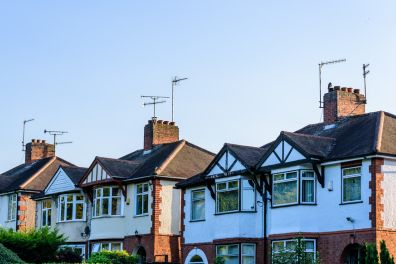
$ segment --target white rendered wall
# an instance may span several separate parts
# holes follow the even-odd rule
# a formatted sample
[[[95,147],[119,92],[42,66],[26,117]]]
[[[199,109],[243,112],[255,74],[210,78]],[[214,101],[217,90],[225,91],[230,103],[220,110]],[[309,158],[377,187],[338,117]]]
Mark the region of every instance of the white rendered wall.
[[[268,217],[269,223],[269,235],[286,233],[303,232],[321,232],[336,231],[356,229],[371,228],[371,223],[369,216],[371,209],[369,202],[371,191],[369,187],[369,183],[371,176],[369,169],[372,160],[364,160],[362,166],[361,192],[362,203],[349,204],[341,205],[341,168],[340,164],[336,165],[330,165],[325,167],[325,189],[317,182],[317,205],[299,205],[284,207],[270,209]],[[310,167],[291,167],[284,169],[271,171],[272,173],[284,171],[288,171],[298,169],[308,168]],[[345,219],[350,216],[355,221],[353,225]],[[331,181],[333,186],[333,191],[327,190]]]
[[[396,228],[396,161],[392,160],[385,160],[383,165],[382,170],[384,177],[382,184],[383,193],[382,202],[383,206],[384,204],[384,209],[382,217],[384,222],[384,227],[387,228],[392,228],[392,229]]]
[[[159,234],[170,234],[179,235],[180,229],[180,220],[181,214],[180,216],[181,196],[180,198],[181,193],[180,189],[174,189],[175,183],[177,182],[166,180],[161,180],[160,183],[162,185],[162,189],[160,193],[162,201],[160,206],[161,212],[159,219],[161,224],[159,228]]]
[[[0,227],[3,227],[8,229],[10,228],[14,230],[16,229],[16,221],[8,221],[8,195],[1,195],[0,198]]]
[[[209,190],[204,186],[187,189],[185,193],[185,205],[184,209],[185,217],[184,221],[185,229],[184,236],[186,244],[212,242],[213,240],[227,238],[259,238],[263,237],[263,209],[261,206],[263,201],[260,195],[256,191],[256,201],[260,202],[258,205],[256,202],[256,212],[239,212],[215,215],[215,201],[211,196]],[[191,191],[197,189],[205,189],[205,221],[190,222],[191,212]],[[230,177],[217,179],[216,182],[232,180],[233,179],[238,179],[241,177],[238,176],[234,177]]]

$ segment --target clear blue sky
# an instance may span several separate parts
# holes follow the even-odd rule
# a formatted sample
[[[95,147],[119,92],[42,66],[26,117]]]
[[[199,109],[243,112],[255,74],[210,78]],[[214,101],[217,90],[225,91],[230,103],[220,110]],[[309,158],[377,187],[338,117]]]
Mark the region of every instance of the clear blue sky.
[[[216,153],[225,142],[259,146],[275,138],[281,130],[293,131],[307,124],[321,121],[321,112],[318,108],[318,63],[322,60],[347,58],[347,63],[324,68],[323,87],[330,81],[334,84],[362,88],[362,63],[371,63],[368,79],[368,111],[383,110],[396,113],[395,93],[396,31],[395,1],[229,1],[96,1],[10,1],[0,1],[0,109],[1,131],[0,173],[23,161],[23,154],[21,150],[22,120],[29,118],[37,119],[27,127],[27,139],[38,138],[52,140],[48,135],[43,134],[44,129],[66,130],[71,132],[59,139],[74,144],[58,146],[58,155],[80,166],[88,166],[95,156],[118,157],[143,146],[143,127],[151,115],[151,108],[142,108],[140,94],[170,95],[171,80],[174,75],[190,78],[176,90],[176,121],[180,127],[181,137]],[[158,116],[162,119],[170,119],[170,103],[158,106]]]

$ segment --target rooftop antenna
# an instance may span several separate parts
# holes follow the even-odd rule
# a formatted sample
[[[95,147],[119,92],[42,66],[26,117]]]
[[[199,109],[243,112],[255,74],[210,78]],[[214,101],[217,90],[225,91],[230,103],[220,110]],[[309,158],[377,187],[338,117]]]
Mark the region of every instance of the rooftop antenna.
[[[338,59],[340,60],[335,60],[323,62],[321,62],[318,64],[319,68],[319,85],[320,93],[319,108],[323,108],[322,93],[321,85],[322,81],[321,79],[322,71],[322,67],[326,65],[339,63],[344,62],[346,62],[346,59]]]
[[[23,123],[23,132],[22,147],[22,151],[26,151],[25,136],[26,123],[33,121],[34,121],[33,117],[32,119],[24,120]]]
[[[71,141],[65,142],[57,142],[56,139],[57,136],[63,135],[69,132],[65,131],[61,131],[51,130],[46,130],[45,128],[44,133],[47,133],[53,136],[54,152],[56,147],[56,146],[60,144],[69,144],[73,143]]]
[[[370,71],[366,69],[368,68],[370,64],[363,64],[363,73],[364,83],[365,99],[365,103],[367,103],[367,98],[366,83],[366,77],[370,72]]]
[[[153,115],[152,119],[155,120],[157,119],[156,114],[156,105],[159,104],[167,102],[165,101],[167,100],[163,100],[157,101],[160,99],[166,99],[170,97],[160,96],[141,96],[142,100],[143,98],[147,98],[153,101],[151,102],[144,102],[142,106],[153,105]]]
[[[172,81],[172,120],[171,120],[173,123],[174,119],[174,88],[179,82],[189,79],[187,78],[178,78],[176,75]]]

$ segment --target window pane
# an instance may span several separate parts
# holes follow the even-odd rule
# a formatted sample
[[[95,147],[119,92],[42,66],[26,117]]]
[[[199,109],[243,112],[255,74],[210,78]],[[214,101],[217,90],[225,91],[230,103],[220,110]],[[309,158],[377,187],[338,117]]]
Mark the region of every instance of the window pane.
[[[255,245],[242,245],[242,255],[246,255],[253,256],[255,255]]]
[[[361,174],[361,167],[357,167],[353,168],[347,168],[343,170],[343,175],[346,176],[350,175]]]
[[[274,183],[273,188],[273,204],[276,205],[285,204],[296,203],[297,201],[297,181],[292,181],[288,182]]]
[[[109,245],[110,247],[109,243],[102,243],[102,249],[100,250],[110,250]]]
[[[83,204],[81,203],[77,203],[76,206],[76,214],[75,219],[79,220],[83,219]]]
[[[50,209],[46,209],[48,210],[47,213],[48,214],[47,217],[47,225],[50,226],[51,226],[51,217],[52,213],[50,212],[53,210]]]
[[[217,190],[222,190],[226,189],[226,183],[218,183],[217,186]]]
[[[283,251],[284,249],[284,242],[282,241],[275,241],[277,242],[273,242],[272,245],[272,250],[275,252]]]
[[[313,171],[303,171],[302,173],[302,177],[309,178],[314,178],[314,176],[315,176]]]
[[[193,191],[192,194],[193,199],[204,199],[205,195],[205,191],[203,190],[199,190],[201,191]]]
[[[296,179],[297,177],[297,172],[291,172],[286,174],[286,179]]]
[[[138,184],[137,187],[137,193],[142,193],[143,192],[143,188],[142,184]]]
[[[239,257],[237,256],[224,256],[223,259],[225,260],[225,264],[239,264]]]
[[[67,220],[72,220],[73,218],[73,204],[71,203],[67,203],[66,208],[67,206],[66,219]]]
[[[228,182],[228,187],[229,189],[233,188],[237,188],[238,187],[238,183],[240,182],[237,181],[230,181],[232,182]]]
[[[343,195],[344,201],[356,201],[361,200],[361,177],[353,177],[349,178],[344,178],[343,180],[344,184],[343,189]]]
[[[314,201],[314,195],[315,189],[314,180],[302,180],[301,192],[302,192],[301,196],[302,198],[302,202],[309,203],[313,203]]]
[[[314,251],[314,242],[312,241],[304,241],[306,251]]]
[[[242,264],[255,264],[255,257],[253,256],[242,256]]]
[[[103,197],[108,197],[110,194],[110,188],[103,188]]]
[[[68,195],[67,198],[68,203],[69,202],[73,202],[73,195]]]
[[[101,208],[100,203],[100,199],[97,199],[95,205],[95,216],[100,216],[100,206]]]
[[[228,246],[228,254],[231,255],[238,255],[239,253],[239,246],[237,245],[230,245],[232,246]]]
[[[143,213],[143,209],[142,207],[143,203],[142,202],[143,198],[142,195],[139,195],[135,198],[137,199],[136,206],[136,214],[139,215]]]
[[[84,199],[83,195],[77,195],[75,196],[77,201],[83,201]]]
[[[143,186],[143,190],[144,192],[148,192],[148,187],[149,189],[148,185],[149,186],[148,184],[144,184]]]
[[[284,174],[274,174],[273,177],[274,177],[274,181],[283,180],[284,180]]]
[[[121,198],[112,198],[112,210],[111,214],[114,215],[121,215]]]
[[[112,243],[112,247],[111,250],[114,251],[120,251],[121,249],[121,244],[119,243]]]
[[[102,215],[109,215],[109,199],[107,198],[103,198],[102,201]]]
[[[286,250],[293,250],[291,251],[295,250],[297,243],[298,242],[294,240],[292,241],[286,241]]]
[[[203,200],[197,200],[199,201],[194,201],[192,205],[192,220],[201,220],[205,218],[205,201]]]
[[[120,189],[118,188],[114,188],[113,186],[112,191],[112,196],[120,196]]]
[[[64,221],[65,219],[65,206],[64,199],[61,199],[61,203],[60,207],[61,213],[61,221]]]
[[[234,190],[232,191],[219,192],[217,193],[218,205],[218,212],[221,212],[234,211],[238,210],[238,190]]]
[[[146,214],[148,213],[148,195],[144,195],[143,198],[143,213]]]

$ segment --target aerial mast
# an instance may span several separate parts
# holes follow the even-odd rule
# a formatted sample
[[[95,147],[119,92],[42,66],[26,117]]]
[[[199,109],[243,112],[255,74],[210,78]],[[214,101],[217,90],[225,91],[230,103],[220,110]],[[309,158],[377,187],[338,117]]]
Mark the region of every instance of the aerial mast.
[[[319,104],[319,108],[323,108],[322,93],[321,84],[322,86],[322,78],[321,80],[322,70],[323,66],[331,64],[342,63],[342,62],[346,62],[346,59],[338,59],[340,60],[335,60],[323,62],[321,62],[318,64],[319,68],[319,85],[320,95]]]
[[[161,104],[166,102],[167,101],[162,99],[167,99],[170,97],[162,96],[150,96],[144,95],[146,96],[141,96],[142,99],[149,99],[153,101],[149,102],[144,102],[142,106],[153,105],[153,115],[152,119],[155,120],[157,119],[156,114],[156,106],[157,104]]]
[[[178,78],[176,75],[172,81],[172,100],[171,98],[172,104],[172,120],[171,120],[173,123],[174,119],[174,88],[179,82],[189,79],[187,78]]]
[[[22,147],[22,151],[26,151],[25,137],[25,133],[26,125],[29,121],[30,122],[34,121],[33,117],[32,119],[24,120],[23,123],[23,132]]]

